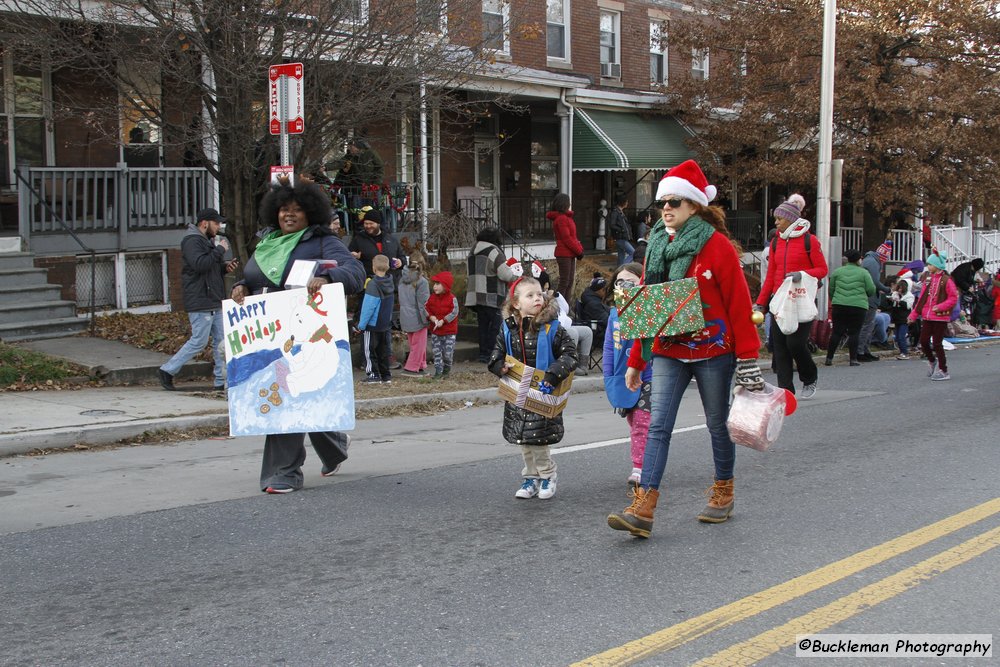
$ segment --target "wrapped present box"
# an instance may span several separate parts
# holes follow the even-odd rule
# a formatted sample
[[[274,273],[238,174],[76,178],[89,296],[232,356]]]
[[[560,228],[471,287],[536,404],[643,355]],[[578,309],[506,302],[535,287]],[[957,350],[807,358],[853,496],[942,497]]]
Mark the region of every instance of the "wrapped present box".
[[[507,374],[500,378],[499,395],[505,401],[535,413],[551,418],[559,415],[565,407],[568,399],[573,378],[572,373],[549,394],[545,394],[538,390],[538,386],[545,379],[545,371],[528,366],[508,354],[504,362],[511,366]]]
[[[661,336],[677,336],[702,330],[705,325],[702,304],[696,278],[685,278],[678,280],[651,285],[644,285],[615,290],[615,302],[619,315],[621,337],[627,339],[653,338]]]

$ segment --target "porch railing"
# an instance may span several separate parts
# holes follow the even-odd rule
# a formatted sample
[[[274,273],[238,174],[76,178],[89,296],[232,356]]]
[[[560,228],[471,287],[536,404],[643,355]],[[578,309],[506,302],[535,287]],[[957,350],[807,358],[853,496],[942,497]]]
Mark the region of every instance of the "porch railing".
[[[1000,269],[1000,231],[992,230],[994,231],[978,231],[974,233],[973,240],[973,256],[982,258],[984,262],[984,268],[992,274],[996,274]]]
[[[23,170],[25,178],[18,183],[19,233],[30,246],[31,237],[57,234],[63,231],[60,219],[76,233],[117,233],[119,250],[128,247],[126,239],[130,231],[151,231],[181,227],[194,220],[198,210],[210,205],[210,174],[203,168],[92,168],[32,167]]]
[[[946,257],[946,267],[949,272],[960,264],[971,258],[973,250],[973,240],[972,229],[968,227],[959,227],[949,225],[945,226],[932,226],[932,246],[938,248]]]
[[[890,263],[905,264],[917,259],[921,259],[923,250],[921,233],[915,230],[895,229],[890,232],[890,238],[893,242],[892,251],[888,260]],[[863,250],[863,227],[850,227],[840,226],[840,236],[842,240],[842,248],[846,250],[850,249]]]
[[[478,227],[498,226],[504,234],[517,241],[526,240],[548,240],[552,238],[551,223],[545,218],[552,196],[520,196],[498,197],[486,196],[469,198],[465,197],[458,201],[458,212],[475,221]]]

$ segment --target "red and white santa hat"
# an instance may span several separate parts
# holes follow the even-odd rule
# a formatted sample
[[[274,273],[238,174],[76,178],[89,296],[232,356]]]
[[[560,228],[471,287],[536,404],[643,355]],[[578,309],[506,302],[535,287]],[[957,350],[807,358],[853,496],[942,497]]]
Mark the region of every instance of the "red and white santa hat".
[[[520,277],[523,276],[524,269],[520,259],[514,257],[510,257],[506,262],[506,264],[516,276]]]
[[[688,160],[667,171],[657,187],[656,200],[662,200],[667,198],[671,195],[678,196],[693,202],[706,206],[716,197],[717,191],[716,186],[708,184],[707,179],[696,162],[692,160]]]

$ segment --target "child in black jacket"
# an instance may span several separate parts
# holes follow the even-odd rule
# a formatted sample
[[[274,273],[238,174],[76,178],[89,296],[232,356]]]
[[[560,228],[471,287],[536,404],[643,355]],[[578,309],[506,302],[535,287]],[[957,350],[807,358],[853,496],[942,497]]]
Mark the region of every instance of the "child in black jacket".
[[[515,281],[510,290],[510,296],[501,309],[504,319],[488,365],[489,370],[501,378],[511,368],[505,361],[508,354],[528,366],[545,369],[546,373],[543,388],[551,389],[569,377],[577,363],[576,347],[566,330],[559,325],[555,303],[546,299],[537,280],[529,277]],[[503,436],[510,443],[520,445],[524,461],[523,482],[514,497],[525,499],[537,496],[543,499],[554,497],[556,487],[556,465],[551,456],[549,445],[560,442],[564,433],[562,414],[551,419],[507,402],[504,407]]]

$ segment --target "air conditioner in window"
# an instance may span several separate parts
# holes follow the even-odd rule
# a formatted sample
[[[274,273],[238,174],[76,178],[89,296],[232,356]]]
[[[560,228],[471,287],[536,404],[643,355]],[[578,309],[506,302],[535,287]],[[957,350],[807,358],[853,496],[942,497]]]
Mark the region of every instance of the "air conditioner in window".
[[[601,76],[605,78],[610,78],[621,79],[621,63],[601,63]]]

